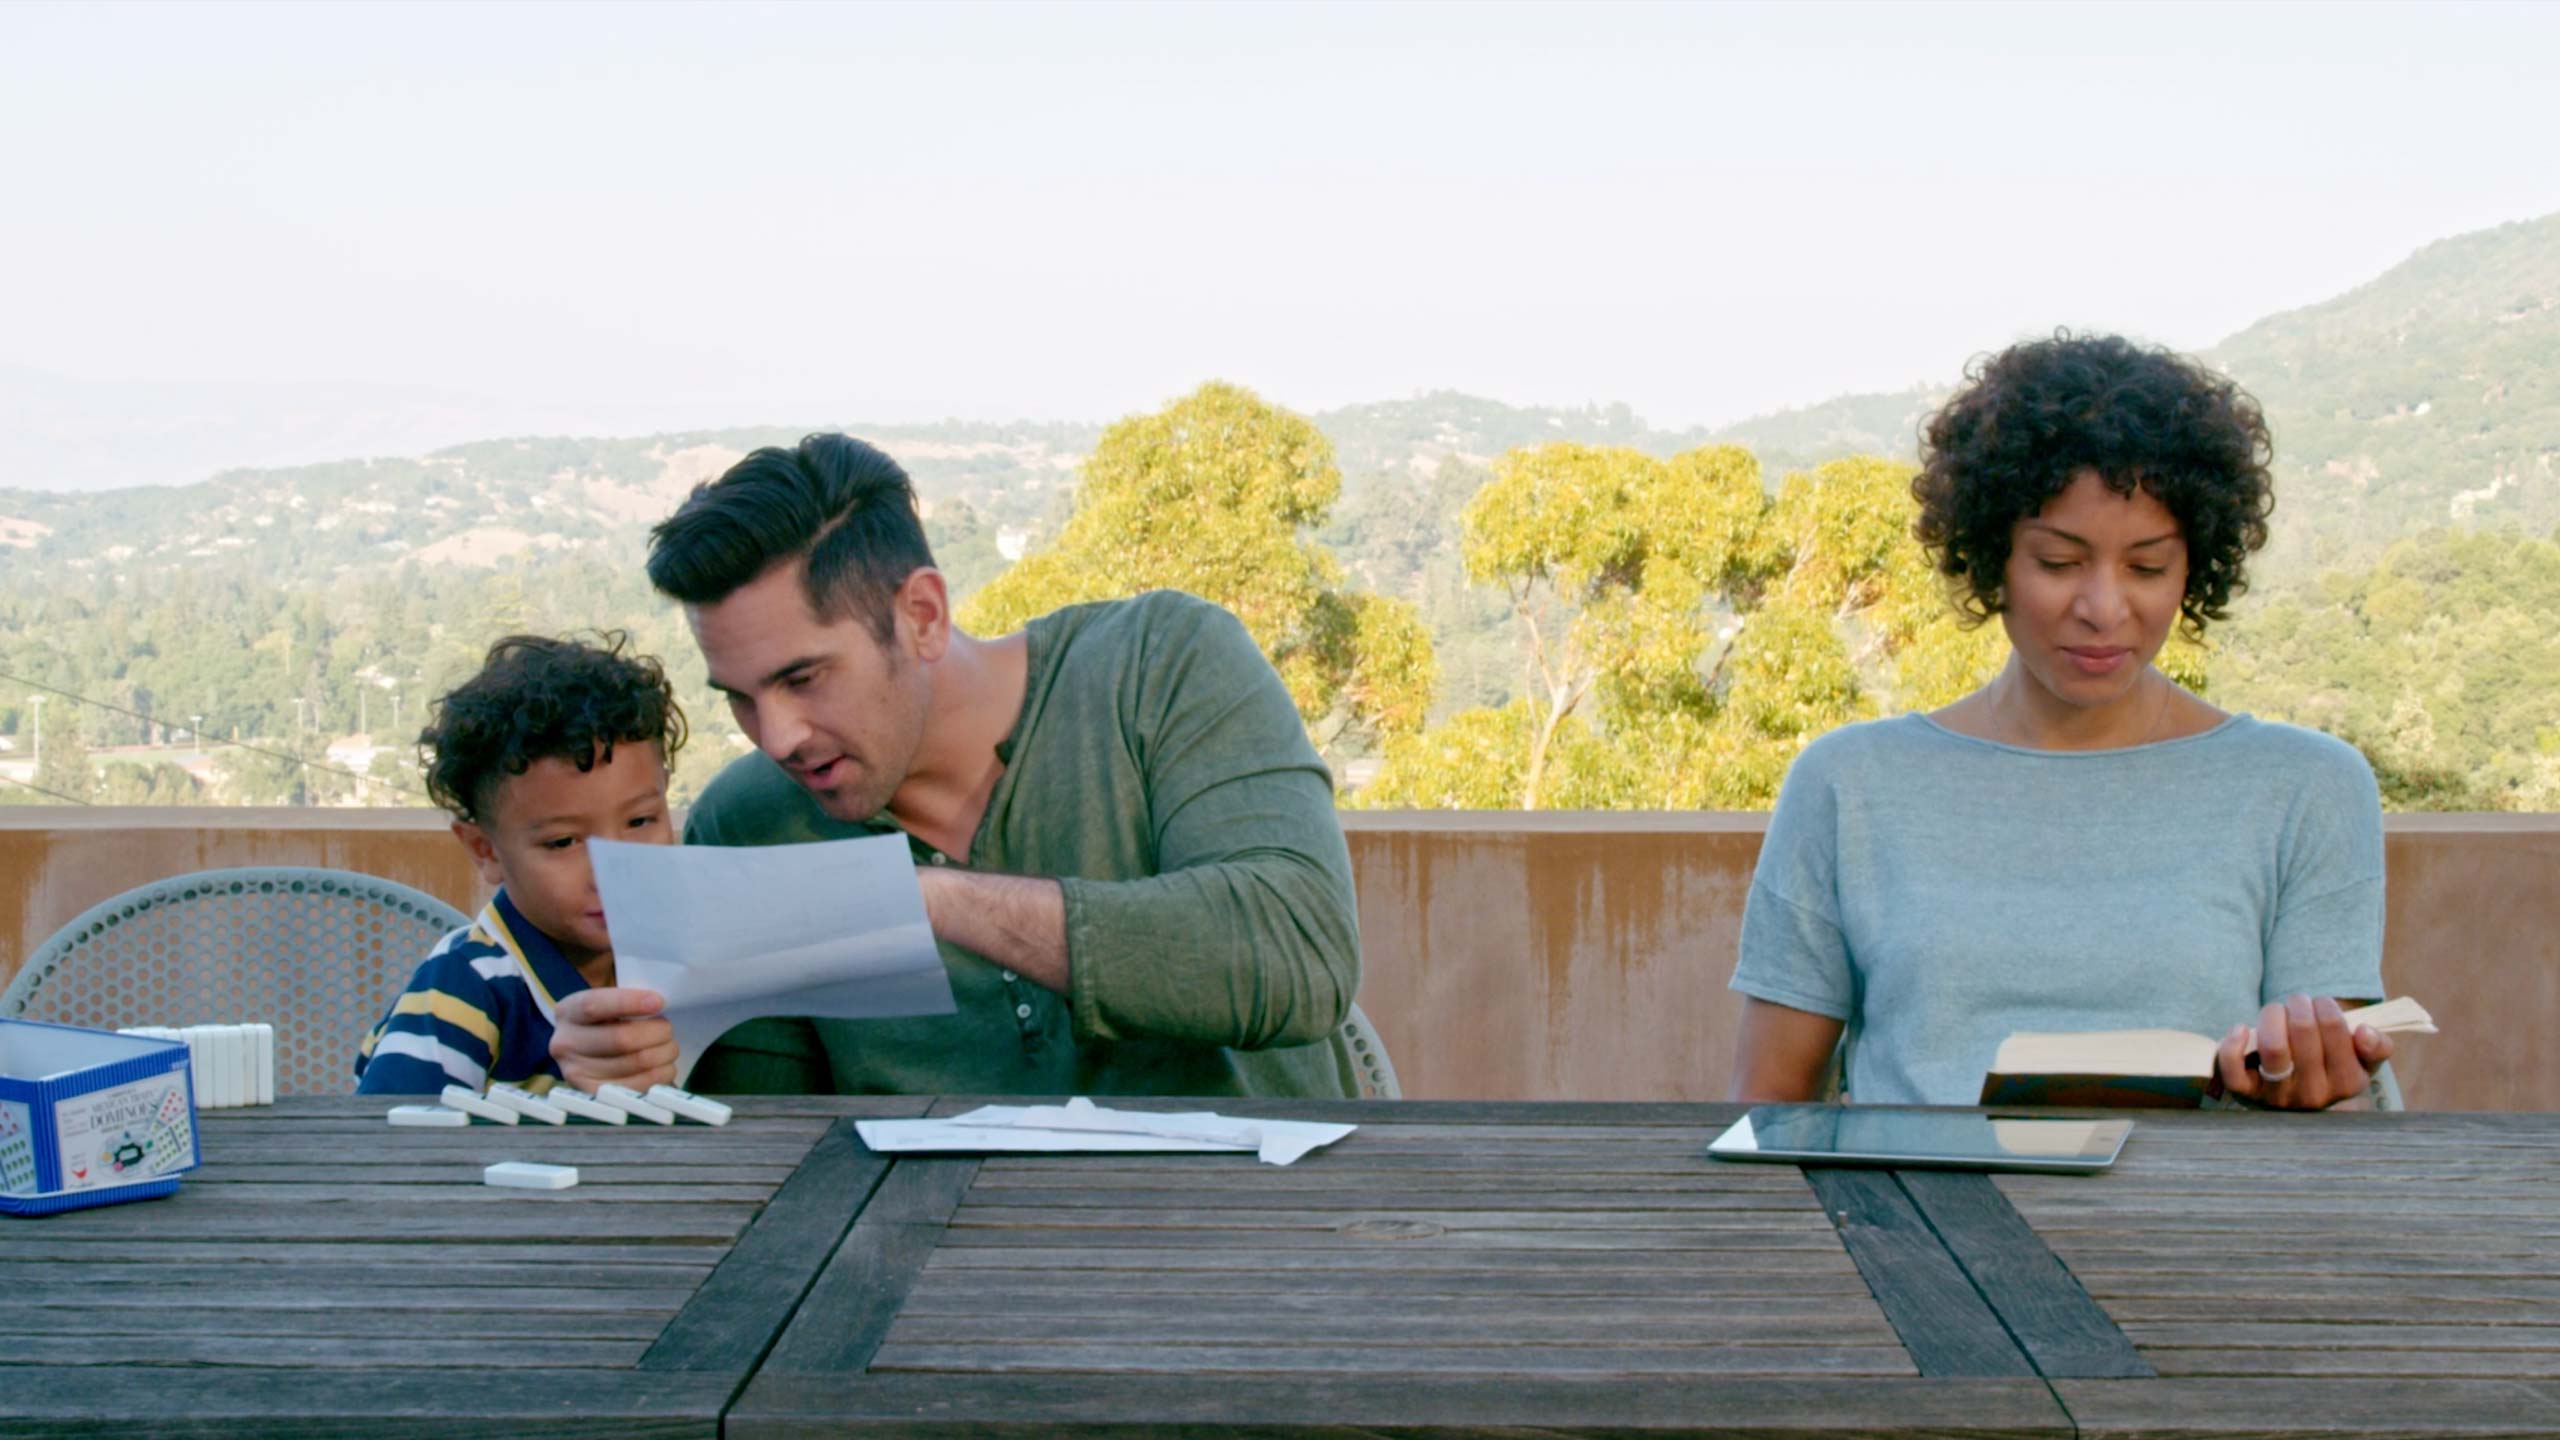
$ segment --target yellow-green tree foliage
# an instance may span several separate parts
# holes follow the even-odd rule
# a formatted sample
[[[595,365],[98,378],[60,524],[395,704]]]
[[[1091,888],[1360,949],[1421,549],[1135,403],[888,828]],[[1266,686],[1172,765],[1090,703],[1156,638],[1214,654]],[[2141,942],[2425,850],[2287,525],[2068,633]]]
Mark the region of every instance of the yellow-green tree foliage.
[[[1661,460],[1631,449],[1557,444],[1511,451],[1462,515],[1470,578],[1505,588],[1522,629],[1526,696],[1505,709],[1464,711],[1432,729],[1391,739],[1377,778],[1355,798],[1362,806],[1434,808],[1760,808],[1772,803],[1787,766],[1809,740],[1838,725],[1892,710],[1936,708],[1986,682],[2006,657],[1999,626],[1965,627],[1912,533],[1911,467],[1874,457],[1851,457],[1791,476],[1770,496],[1754,456],[1736,446],[1709,446]],[[2182,680],[2202,682],[2201,650],[2179,641],[2163,661]]]
[[[62,696],[51,703],[41,721],[40,751],[35,760],[33,783],[45,798],[78,803],[92,803],[97,799],[100,782],[96,767],[85,741],[85,724],[78,701]]]
[[[1213,381],[1159,412],[1125,419],[1106,431],[1083,468],[1071,517],[1055,545],[1025,557],[961,606],[960,623],[976,633],[1001,633],[1064,605],[1172,587],[1208,599],[1235,613],[1278,670],[1319,748],[1330,750],[1357,732],[1389,739],[1419,728],[1438,680],[1428,631],[1403,601],[1344,589],[1339,563],[1303,536],[1322,522],[1339,495],[1341,478],[1330,443],[1312,423],[1237,386]]]

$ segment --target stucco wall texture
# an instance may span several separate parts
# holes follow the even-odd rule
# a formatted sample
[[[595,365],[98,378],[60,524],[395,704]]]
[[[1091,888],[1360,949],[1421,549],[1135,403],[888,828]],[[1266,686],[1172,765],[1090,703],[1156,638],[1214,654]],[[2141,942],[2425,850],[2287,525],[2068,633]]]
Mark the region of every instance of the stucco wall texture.
[[[1488,1099],[1722,1099],[1739,1001],[1725,987],[1765,816],[1703,813],[1345,812],[1343,819],[1357,879],[1366,968],[1361,1004],[1382,1032],[1408,1097]],[[2445,1035],[2406,1041],[2397,1068],[2413,1108],[2560,1111],[2560,904],[2560,815],[2413,815],[2388,818],[2389,902],[2384,974],[2392,992],[2415,995],[2437,1015]],[[150,880],[200,869],[245,865],[320,865],[395,878],[471,911],[485,895],[440,815],[425,810],[8,809],[0,810],[0,985],[37,945],[92,904]]]

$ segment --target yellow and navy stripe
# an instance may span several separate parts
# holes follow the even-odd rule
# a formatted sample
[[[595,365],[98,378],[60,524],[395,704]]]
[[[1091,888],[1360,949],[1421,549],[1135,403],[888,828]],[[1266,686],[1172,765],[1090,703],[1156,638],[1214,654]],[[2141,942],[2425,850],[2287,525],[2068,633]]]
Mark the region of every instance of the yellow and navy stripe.
[[[548,1051],[558,999],[589,987],[551,939],[525,919],[502,889],[472,924],[447,934],[415,971],[407,987],[361,1045],[355,1063],[361,1093],[434,1094],[451,1082],[479,1090],[494,1082],[521,1084],[537,1091],[547,1089],[559,1072]]]

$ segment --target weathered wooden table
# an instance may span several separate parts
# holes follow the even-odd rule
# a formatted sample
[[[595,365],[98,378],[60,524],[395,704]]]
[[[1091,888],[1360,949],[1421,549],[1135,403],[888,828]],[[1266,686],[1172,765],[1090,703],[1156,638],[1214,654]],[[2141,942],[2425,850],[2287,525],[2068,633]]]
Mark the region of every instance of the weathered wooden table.
[[[373,1102],[315,1101],[206,1116],[208,1163],[173,1199],[0,1226],[0,1433],[140,1432],[700,1435],[1766,1433],[1914,1435],[2549,1434],[2560,1424],[2560,1116],[2144,1116],[2116,1171],[2098,1178],[1819,1171],[1707,1161],[1701,1148],[1735,1106],[1397,1103],[1220,1107],[1361,1122],[1361,1132],[1284,1170],[1235,1156],[880,1160],[851,1138],[849,1117],[921,1113],[925,1100],[747,1100],[726,1130],[391,1132]],[[586,1181],[557,1196],[483,1189],[477,1166],[497,1158],[566,1159]]]
[[[389,1127],[386,1100],[348,1097],[201,1113],[202,1166],[169,1198],[0,1223],[0,1434],[715,1436],[720,1417],[887,1166],[854,1139],[850,1117],[919,1115],[925,1099],[757,1100],[727,1127]],[[558,1193],[488,1188],[481,1167],[504,1158],[576,1165],[582,1184]]]

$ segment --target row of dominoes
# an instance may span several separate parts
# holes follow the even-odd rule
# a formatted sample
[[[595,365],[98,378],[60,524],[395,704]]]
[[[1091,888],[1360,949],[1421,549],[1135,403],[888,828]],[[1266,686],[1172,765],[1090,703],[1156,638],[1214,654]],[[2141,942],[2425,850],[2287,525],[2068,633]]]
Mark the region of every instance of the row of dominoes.
[[[194,1103],[199,1110],[273,1104],[275,1097],[275,1040],[273,1026],[264,1023],[175,1027],[129,1027],[117,1033],[183,1044],[189,1049]]]
[[[668,1085],[656,1085],[645,1093],[608,1082],[589,1094],[561,1084],[538,1096],[513,1085],[493,1084],[484,1095],[459,1084],[446,1086],[437,1105],[403,1105],[390,1110],[388,1120],[395,1125],[447,1127],[468,1125],[474,1118],[514,1126],[525,1120],[562,1126],[573,1118],[608,1125],[623,1125],[636,1118],[655,1124],[673,1125],[679,1117],[708,1125],[726,1125],[733,1113],[729,1106]]]

